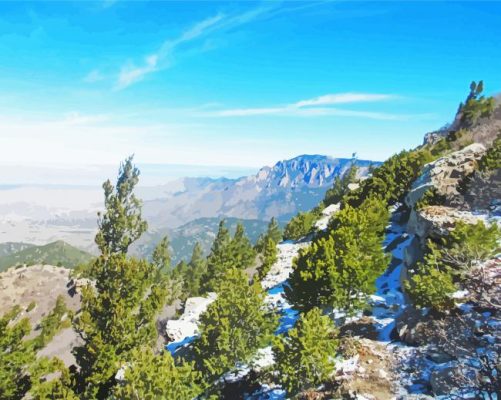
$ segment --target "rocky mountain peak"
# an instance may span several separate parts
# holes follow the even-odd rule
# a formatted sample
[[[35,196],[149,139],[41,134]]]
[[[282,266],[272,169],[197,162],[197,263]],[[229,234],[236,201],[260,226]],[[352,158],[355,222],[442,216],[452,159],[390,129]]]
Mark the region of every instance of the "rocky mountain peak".
[[[272,167],[264,167],[256,174],[256,181],[266,183],[265,186],[270,187],[276,186],[284,188],[315,187],[319,188],[331,185],[335,176],[342,174],[349,168],[353,159],[343,158],[335,158],[323,155],[301,155],[291,159],[279,161]],[[356,164],[362,169],[366,169],[369,165],[371,161],[361,160],[356,160]]]

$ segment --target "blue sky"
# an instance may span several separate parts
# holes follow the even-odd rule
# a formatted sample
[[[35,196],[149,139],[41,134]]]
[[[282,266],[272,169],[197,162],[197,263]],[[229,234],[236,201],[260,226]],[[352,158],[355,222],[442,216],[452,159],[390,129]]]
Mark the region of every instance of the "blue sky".
[[[472,79],[484,79],[488,94],[501,92],[501,2],[362,2],[358,1],[286,2],[119,2],[0,2],[0,163],[11,165],[65,165],[114,164],[133,152],[138,163],[257,167],[308,152],[348,157],[355,151],[360,158],[381,160],[403,148],[411,148],[422,142],[423,134],[451,120]]]

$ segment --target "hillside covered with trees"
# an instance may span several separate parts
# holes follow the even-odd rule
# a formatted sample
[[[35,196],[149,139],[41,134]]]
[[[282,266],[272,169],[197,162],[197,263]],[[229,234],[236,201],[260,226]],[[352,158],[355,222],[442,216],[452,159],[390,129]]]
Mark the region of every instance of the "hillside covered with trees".
[[[167,235],[159,239],[150,259],[131,257],[128,250],[148,229],[142,214],[142,201],[134,194],[141,174],[130,157],[121,164],[116,181],[103,183],[106,209],[99,216],[96,239],[100,256],[80,261],[70,288],[81,302],[78,311],[68,310],[62,298],[33,331],[28,318],[29,310],[16,306],[0,318],[0,399],[282,399],[353,399],[426,398],[430,397],[496,399],[500,392],[500,319],[501,239],[499,199],[500,184],[501,106],[491,97],[483,96],[483,81],[473,83],[452,124],[428,136],[422,146],[395,154],[360,178],[355,161],[336,181],[318,206],[293,217],[283,230],[274,218],[253,245],[241,223],[231,232],[223,219],[206,258],[200,244],[195,245],[190,260],[173,264]],[[71,329],[79,338],[72,350],[73,364],[39,353],[61,329]]]

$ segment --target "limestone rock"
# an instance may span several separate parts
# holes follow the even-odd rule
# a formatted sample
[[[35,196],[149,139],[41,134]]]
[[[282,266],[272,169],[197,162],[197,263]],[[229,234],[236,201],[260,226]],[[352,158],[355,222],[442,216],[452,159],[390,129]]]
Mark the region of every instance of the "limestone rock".
[[[461,211],[455,208],[443,206],[427,206],[422,209],[411,212],[407,228],[409,232],[418,235],[423,244],[428,237],[439,238],[448,235],[449,231],[453,229],[455,225],[459,220],[470,224],[474,224],[481,220],[485,220],[479,215],[475,215],[467,211]]]
[[[458,194],[458,184],[464,176],[471,174],[475,168],[476,161],[480,159],[486,151],[485,147],[482,144],[474,143],[464,148],[428,164],[424,167],[421,175],[414,183],[405,200],[408,207],[413,209],[426,191],[430,189],[435,188],[438,194],[452,197]]]

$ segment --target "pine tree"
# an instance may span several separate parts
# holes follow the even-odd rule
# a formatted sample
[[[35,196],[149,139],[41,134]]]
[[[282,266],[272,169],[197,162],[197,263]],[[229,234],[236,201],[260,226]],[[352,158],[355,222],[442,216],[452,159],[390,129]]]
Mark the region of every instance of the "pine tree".
[[[173,269],[171,275],[172,279],[178,281],[180,281],[182,286],[184,287],[186,278],[189,273],[189,267],[187,262],[183,260],[181,260]]]
[[[320,309],[314,308],[306,314],[302,314],[295,327],[290,330],[287,336],[278,336],[274,342],[273,351],[277,369],[279,382],[289,395],[294,395],[303,390],[315,387],[324,382],[333,373],[335,365],[334,360],[338,347],[337,331],[329,317],[322,315]]]
[[[236,228],[236,231],[232,239],[223,219],[219,225],[219,229],[216,237],[213,243],[211,251],[207,260],[207,269],[204,286],[205,291],[213,291],[217,283],[228,269],[233,267],[243,269],[250,267],[255,262],[256,254],[248,238],[246,237],[243,225],[239,223]]]
[[[132,352],[131,357],[125,368],[124,383],[116,386],[113,391],[112,399],[121,399],[125,400],[134,399],[165,399],[190,400],[196,398],[201,392],[201,388],[197,383],[201,378],[199,373],[194,370],[192,364],[181,361],[176,365],[172,356],[167,352],[156,355],[149,348],[144,349],[137,349]]]
[[[96,278],[95,288],[89,286],[83,289],[81,313],[76,320],[75,327],[85,343],[78,352],[79,356],[77,360],[81,368],[79,377],[85,384],[84,399],[105,398],[114,384],[114,376],[120,365],[128,360],[131,351],[135,348],[154,344],[156,337],[155,317],[164,305],[167,294],[166,282],[159,281],[157,268],[144,260],[128,259],[122,254],[114,254],[108,258],[100,257],[92,264],[92,273]]]
[[[312,232],[315,223],[319,215],[313,211],[308,212],[300,212],[289,221],[284,230],[284,239],[289,240],[298,240]]]
[[[277,252],[276,243],[269,237],[267,240],[263,253],[263,258],[261,266],[258,269],[258,275],[259,279],[263,279],[267,275],[270,270],[272,266],[277,260]]]
[[[268,238],[272,240],[277,244],[281,242],[283,237],[282,231],[275,217],[272,217],[268,225],[267,231],[259,237],[255,246],[255,250],[260,253],[264,251]]]
[[[171,256],[169,248],[169,241],[168,236],[164,236],[160,242],[158,243],[153,252],[152,257],[152,262],[157,268],[160,271],[164,274],[169,274],[171,267]]]
[[[214,290],[215,283],[217,282],[227,269],[231,268],[234,264],[232,257],[232,253],[230,248],[231,244],[231,237],[229,232],[225,225],[225,220],[220,220],[218,232],[211,248],[211,251],[207,259],[207,271],[204,278],[204,291],[209,291]]]
[[[118,253],[127,253],[129,246],[143,234],[147,228],[147,223],[141,219],[141,201],[134,196],[133,191],[139,180],[139,170],[132,164],[133,156],[131,156],[121,164],[116,185],[114,187],[108,179],[103,185],[105,197],[105,206],[106,210],[104,214],[98,213],[99,218],[98,222],[99,230],[96,236],[95,241],[103,255],[108,255]]]
[[[32,385],[29,392],[29,397],[34,400],[64,399],[67,400],[78,400],[79,398],[72,389],[72,378],[69,370],[60,359],[56,358],[48,359],[47,357],[43,357],[30,367],[30,377]],[[45,378],[50,375],[54,376],[49,381]]]
[[[384,228],[388,220],[388,211],[383,200],[376,198],[369,198],[358,208],[347,206],[336,214],[329,225],[329,235],[318,238],[309,248],[302,250],[294,263],[294,269],[289,279],[289,285],[286,289],[286,296],[298,309],[308,310],[316,306],[330,306],[344,310],[349,314],[364,307],[367,297],[375,291],[375,282],[377,278],[387,267],[390,256],[383,253]]]
[[[104,185],[106,211],[100,222],[100,230],[96,240],[103,254],[89,266],[89,275],[93,277],[95,284],[86,286],[82,292],[82,307],[74,326],[84,342],[83,346],[76,351],[77,359],[80,369],[77,378],[77,388],[81,398],[87,399],[106,398],[115,384],[114,376],[121,364],[127,361],[133,348],[152,346],[156,339],[155,317],[165,303],[167,292],[167,283],[165,277],[159,276],[157,267],[145,261],[127,257],[126,252],[129,245],[141,235],[147,225],[141,220],[140,201],[135,197],[132,191],[138,181],[139,171],[133,165],[130,157],[121,167],[117,184],[117,193],[113,194],[113,186],[108,182]]]
[[[225,272],[216,289],[218,296],[201,317],[199,326],[200,336],[195,343],[195,352],[200,367],[207,382],[211,382],[219,376],[234,369],[238,363],[248,362],[255,354],[257,350],[270,342],[273,332],[277,325],[276,317],[265,308],[264,302],[265,294],[258,281],[250,285],[244,271],[233,267]]]
[[[251,244],[248,238],[245,233],[244,225],[238,222],[235,233],[231,242],[231,250],[232,254],[230,257],[232,258],[233,264],[235,267],[243,269],[247,268],[253,265],[255,261],[256,257],[256,253]]]
[[[349,184],[354,183],[356,179],[358,168],[353,161],[350,166],[341,177],[337,176],[336,177],[332,188],[327,191],[324,198],[324,202],[326,206],[340,202],[344,196],[349,190]]]
[[[21,311],[20,307],[16,306],[0,318],[0,398],[6,400],[23,398],[29,388],[30,382],[26,366],[32,364],[35,360],[35,353],[29,343],[22,339],[31,332],[31,327],[28,318],[24,318],[16,320]]]
[[[186,278],[185,285],[185,289],[186,293],[190,296],[199,296],[201,293],[202,280],[204,275],[206,272],[206,261],[203,255],[203,250],[199,242],[197,242],[194,247],[189,265],[188,274],[190,275]]]
[[[438,311],[444,311],[454,307],[454,301],[451,295],[456,290],[450,269],[443,264],[440,251],[438,247],[429,242],[428,249],[428,253],[425,257],[424,262],[417,265],[418,272],[412,275],[410,279],[404,282],[405,289],[410,296],[414,304],[419,308],[426,307],[430,307]]]

